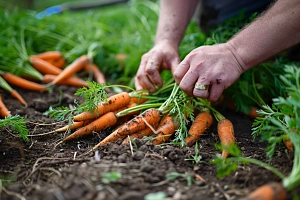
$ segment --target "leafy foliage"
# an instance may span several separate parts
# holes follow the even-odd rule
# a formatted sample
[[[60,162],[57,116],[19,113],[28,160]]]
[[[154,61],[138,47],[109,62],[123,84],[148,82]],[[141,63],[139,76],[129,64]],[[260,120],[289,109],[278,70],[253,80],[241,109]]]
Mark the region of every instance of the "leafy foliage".
[[[26,126],[26,119],[18,115],[14,115],[16,116],[9,116],[5,118],[0,120],[0,127],[6,127],[6,126],[11,130],[15,132],[19,133],[19,137],[25,141],[28,141],[28,136],[27,138],[28,132],[28,130]]]
[[[290,139],[293,144],[294,150],[294,162],[292,170],[289,176],[284,178],[283,183],[288,190],[291,190],[300,185],[300,178],[299,174],[300,166],[300,158],[299,154],[300,150],[300,133],[299,131],[300,125],[300,69],[297,65],[286,65],[284,68],[285,73],[279,77],[283,82],[286,88],[287,94],[286,96],[280,96],[273,99],[273,103],[272,107],[264,106],[260,113],[264,116],[256,119],[253,125],[253,134],[256,136],[261,135],[263,140],[267,140],[269,143],[267,150],[266,148],[267,154],[271,159],[274,154],[275,147],[285,139]]]

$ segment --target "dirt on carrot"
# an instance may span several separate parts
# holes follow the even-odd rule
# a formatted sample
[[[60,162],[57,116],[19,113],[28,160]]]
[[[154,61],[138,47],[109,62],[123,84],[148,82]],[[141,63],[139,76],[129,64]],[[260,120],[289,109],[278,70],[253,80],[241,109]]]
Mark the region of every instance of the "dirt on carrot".
[[[97,132],[103,130],[116,124],[117,120],[117,119],[116,115],[112,112],[108,112],[90,123],[80,128],[62,140],[62,142],[64,142],[76,139],[80,137],[86,136],[92,134],[92,132]]]
[[[220,120],[218,123],[218,133],[222,146],[228,146],[234,143],[235,141],[234,132],[234,128],[232,122],[228,119],[225,118],[225,119]],[[229,153],[225,150],[222,151],[222,156],[223,158],[227,158],[229,155]]]
[[[97,117],[102,115],[108,112],[113,112],[119,109],[126,107],[130,102],[130,97],[128,93],[126,92],[121,92],[123,93],[116,94],[112,96],[107,99],[107,102],[102,102],[102,103],[98,105],[97,109],[93,111],[89,111],[83,112],[73,117],[74,121],[80,121],[97,118]]]
[[[92,148],[92,151],[96,149],[100,146],[102,146],[108,143],[117,141],[118,139],[122,139],[126,137],[127,136],[145,129],[145,128],[150,127],[148,126],[154,127],[159,123],[160,119],[160,111],[154,108],[150,108],[152,109],[148,109],[139,115],[135,117],[116,130],[105,138],[102,141]]]
[[[191,146],[195,144],[198,140],[202,134],[204,134],[207,129],[211,126],[213,122],[213,118],[211,114],[208,112],[202,112],[198,114],[194,120],[189,130],[189,136],[185,138],[185,141],[187,146]]]
[[[153,134],[154,138],[155,139],[151,142],[155,145],[157,145],[168,141],[173,134],[174,134],[176,129],[178,128],[178,124],[174,121],[173,117],[169,115],[165,115],[162,119],[158,126],[158,127],[154,135]]]

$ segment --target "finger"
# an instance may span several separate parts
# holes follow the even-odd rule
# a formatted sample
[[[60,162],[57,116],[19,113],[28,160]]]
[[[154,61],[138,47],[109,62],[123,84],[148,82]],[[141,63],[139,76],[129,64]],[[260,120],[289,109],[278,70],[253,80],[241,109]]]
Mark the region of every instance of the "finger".
[[[195,71],[191,70],[191,68],[185,73],[184,77],[181,80],[179,86],[186,94],[192,96],[194,93],[194,88],[195,84],[198,80],[199,83],[199,73],[195,73]]]
[[[148,78],[152,84],[157,86],[162,88],[163,82],[160,76],[160,68],[162,64],[162,56],[159,54],[152,54],[150,58],[148,60],[146,66],[145,71],[148,77]]]
[[[170,63],[170,68],[173,75],[176,68],[177,68],[180,62],[180,58],[179,57],[175,57],[177,58],[172,59]]]
[[[214,102],[218,100],[222,94],[225,88],[223,84],[212,84],[209,91],[209,95],[208,99],[210,102]]]
[[[196,97],[206,99],[209,97],[210,89],[210,83],[208,82],[202,82],[200,83],[199,80],[198,80],[195,85],[193,89],[193,95]],[[196,87],[196,84],[200,84],[206,86],[207,86],[207,89],[200,89]]]
[[[185,75],[189,69],[190,68],[190,64],[188,60],[186,59],[185,59],[180,63],[179,64],[176,68],[175,68],[173,72],[173,76],[177,84],[181,83],[182,80]]]
[[[149,57],[143,56],[139,67],[135,78],[135,85],[137,90],[144,89],[151,91],[149,92],[154,92],[156,90],[155,87],[148,78],[148,77],[145,72],[145,68],[147,63],[147,58]]]
[[[136,76],[134,80],[135,80],[135,89],[138,90],[143,90],[144,88],[141,84],[137,78]]]

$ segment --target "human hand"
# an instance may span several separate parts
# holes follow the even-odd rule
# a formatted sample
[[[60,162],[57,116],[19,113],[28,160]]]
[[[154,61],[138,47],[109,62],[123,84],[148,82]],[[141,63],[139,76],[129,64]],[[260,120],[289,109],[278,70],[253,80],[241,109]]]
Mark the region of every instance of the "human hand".
[[[168,41],[163,41],[156,44],[150,51],[146,53],[142,56],[139,68],[135,77],[135,84],[136,90],[146,89],[152,92],[156,92],[156,87],[162,87],[163,83],[160,73],[163,70],[174,70],[180,62],[179,54],[178,53],[177,46],[173,44]]]
[[[206,98],[212,102],[218,100],[224,90],[234,83],[239,77],[243,72],[244,65],[243,63],[234,52],[234,49],[227,43],[223,43],[225,44],[221,44],[210,46],[203,46],[195,49],[188,54],[185,58],[176,68],[173,73],[176,82],[183,91],[188,95],[202,98]],[[194,88],[199,84],[207,86],[207,88],[199,89]]]

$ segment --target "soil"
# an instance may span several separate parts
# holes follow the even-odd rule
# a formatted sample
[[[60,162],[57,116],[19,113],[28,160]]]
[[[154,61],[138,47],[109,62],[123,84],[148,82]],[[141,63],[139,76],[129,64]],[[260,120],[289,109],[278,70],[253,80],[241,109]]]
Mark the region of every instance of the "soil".
[[[94,133],[93,135],[60,145],[54,148],[55,144],[65,135],[54,133],[48,133],[66,124],[66,122],[58,122],[43,113],[50,107],[61,101],[61,105],[68,106],[74,105],[74,99],[83,100],[73,95],[78,88],[63,86],[57,86],[52,93],[40,93],[17,89],[28,103],[28,107],[23,107],[20,103],[5,92],[0,90],[5,103],[13,115],[17,114],[26,117],[30,135],[47,133],[42,136],[31,136],[29,142],[22,141],[12,132],[7,128],[0,128],[0,175],[2,186],[0,190],[0,199],[6,200],[10,199],[47,200],[73,200],[77,199],[96,200],[100,199],[111,200],[134,200],[153,199],[157,200],[164,199],[181,200],[204,199],[240,199],[259,186],[274,181],[281,181],[278,177],[271,172],[259,166],[250,164],[244,165],[238,165],[238,170],[223,178],[216,178],[216,166],[210,162],[214,158],[221,152],[214,145],[219,142],[216,122],[211,127],[199,141],[199,151],[201,158],[200,162],[196,163],[190,160],[195,154],[195,147],[185,148],[171,144],[159,146],[153,146],[145,140],[136,140],[132,143],[120,146],[120,142],[109,144],[88,155],[82,155],[106,136],[110,130]],[[241,114],[227,111],[221,112],[232,121],[235,129],[236,141],[242,152],[243,156],[257,159],[266,162],[265,150],[266,144],[257,139],[253,139],[251,133],[252,120]],[[290,153],[283,147],[279,147],[276,152],[274,157],[270,164],[285,174],[289,174],[293,162]],[[103,178],[109,173],[121,176],[113,180]],[[176,172],[179,176],[174,179],[168,179],[167,175]],[[292,199],[290,193],[288,199]]]

